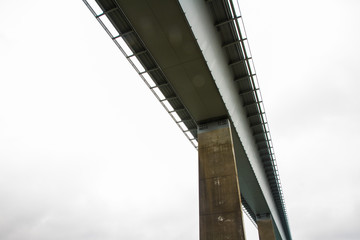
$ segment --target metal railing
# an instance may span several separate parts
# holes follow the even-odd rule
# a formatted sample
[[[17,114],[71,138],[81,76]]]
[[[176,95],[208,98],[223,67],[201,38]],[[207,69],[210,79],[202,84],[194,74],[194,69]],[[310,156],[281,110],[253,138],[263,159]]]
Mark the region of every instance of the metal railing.
[[[125,41],[121,41],[123,37],[131,33],[135,33],[132,31],[125,33],[120,33],[116,30],[107,17],[107,14],[116,11],[122,11],[118,6],[115,8],[103,12],[94,0],[91,6],[88,0],[83,0],[83,1],[93,15],[109,36],[122,53],[138,74],[150,90],[155,96],[160,103],[165,109],[176,124],[193,146],[197,149],[198,143],[196,138],[190,131],[193,129],[188,129],[184,123],[185,119],[181,119],[176,112],[176,110],[168,102],[169,98],[167,98],[163,95],[159,89],[162,85],[158,85],[151,79],[151,75],[147,74],[153,70],[145,70],[145,69],[137,58],[139,55],[146,52],[149,54],[151,54],[146,50],[140,53],[135,53],[126,45]],[[95,7],[98,8],[98,14],[94,9]],[[176,95],[171,98],[176,98],[180,100]],[[155,70],[161,70],[158,66]],[[171,86],[170,82],[165,83]]]

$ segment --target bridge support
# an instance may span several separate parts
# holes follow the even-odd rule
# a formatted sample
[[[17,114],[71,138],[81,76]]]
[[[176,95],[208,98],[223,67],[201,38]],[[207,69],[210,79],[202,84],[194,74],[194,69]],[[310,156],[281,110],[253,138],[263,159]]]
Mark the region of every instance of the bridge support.
[[[223,120],[207,124],[201,125],[198,133],[199,173],[200,229],[200,240],[215,240],[219,239],[238,240],[245,240],[243,221],[243,216],[241,204],[241,198],[234,152],[231,129],[229,120]]]
[[[257,219],[257,223],[259,235],[259,239],[262,240],[276,240],[272,219],[269,214],[264,216],[258,216]]]

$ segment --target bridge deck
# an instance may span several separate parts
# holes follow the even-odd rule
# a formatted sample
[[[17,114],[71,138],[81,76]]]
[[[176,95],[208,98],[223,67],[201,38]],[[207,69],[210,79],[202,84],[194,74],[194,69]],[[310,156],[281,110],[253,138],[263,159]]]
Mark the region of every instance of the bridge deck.
[[[261,98],[253,70],[250,64],[245,45],[246,41],[237,21],[238,17],[231,1],[181,1],[169,0],[157,1],[151,0],[145,1],[135,0],[129,1],[115,0],[96,0],[99,5],[116,30],[119,35],[115,35],[108,32],[119,47],[123,40],[129,49],[127,53],[122,46],[122,51],[137,68],[136,69],[169,112],[185,132],[192,133],[187,135],[191,139],[197,139],[197,127],[206,121],[228,117],[233,121],[233,130],[239,134],[234,140],[238,165],[239,179],[244,206],[255,221],[255,215],[271,212],[273,216],[278,236],[284,239],[291,239],[279,180]],[[138,60],[141,65],[135,65]]]

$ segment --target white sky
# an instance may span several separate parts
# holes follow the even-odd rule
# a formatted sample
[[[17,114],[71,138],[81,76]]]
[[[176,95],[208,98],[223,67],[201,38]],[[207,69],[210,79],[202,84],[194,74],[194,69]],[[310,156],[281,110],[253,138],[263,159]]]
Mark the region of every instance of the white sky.
[[[88,239],[198,239],[197,153],[115,46],[81,1],[2,0],[0,6],[0,240],[29,239]],[[241,0],[240,2],[271,130],[287,206],[293,239],[357,239],[360,234],[360,194],[358,187],[360,182],[359,147],[360,98],[358,93],[360,75],[357,66],[360,61],[360,14],[360,2],[354,0],[320,1],[260,1]],[[257,239],[256,229],[247,222],[247,239]]]

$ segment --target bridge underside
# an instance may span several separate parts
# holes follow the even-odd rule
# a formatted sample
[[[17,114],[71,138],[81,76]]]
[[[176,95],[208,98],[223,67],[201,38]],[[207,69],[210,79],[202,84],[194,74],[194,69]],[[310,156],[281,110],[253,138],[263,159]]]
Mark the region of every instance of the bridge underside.
[[[271,180],[276,177],[270,160],[267,139],[267,131],[264,126],[262,116],[262,111],[255,93],[257,89],[251,79],[251,73],[246,66],[246,57],[241,50],[241,42],[236,37],[236,31],[234,23],[230,21],[234,16],[224,1],[214,0],[209,3],[203,1],[149,0],[145,1],[139,0],[96,0],[120,35],[112,37],[115,42],[117,38],[124,40],[131,50],[128,58],[136,58],[144,68],[140,75],[150,77],[155,85],[150,87],[159,91],[172,109],[171,113],[177,115],[188,131],[197,140],[199,126],[215,120],[227,118],[231,120],[230,125],[234,134],[233,139],[236,161],[238,179],[241,191],[242,202],[254,221],[257,215],[269,214],[273,217],[276,234],[278,239],[291,239],[287,224],[286,217],[280,197],[278,182]]]

